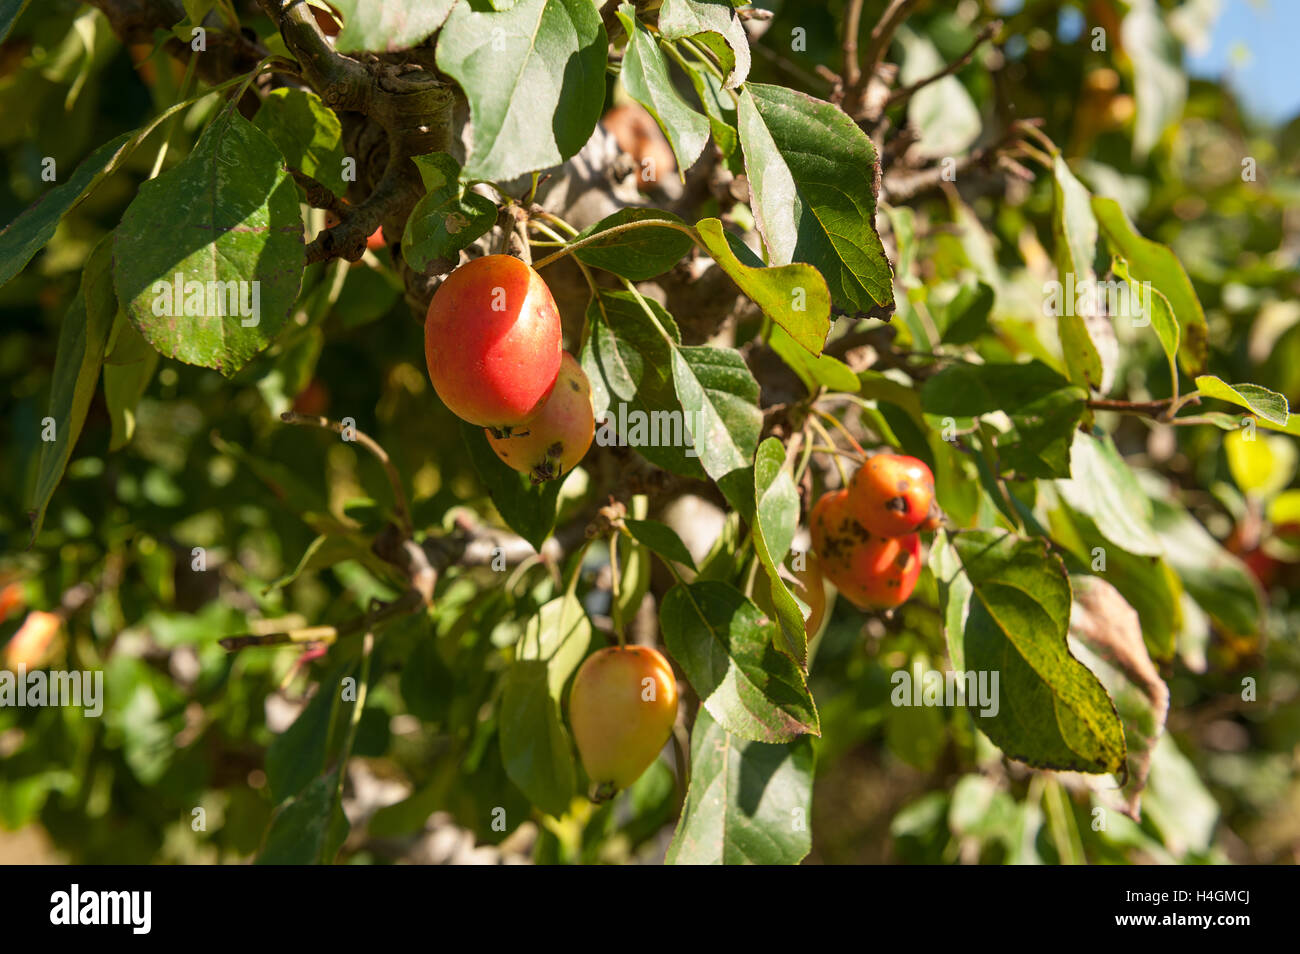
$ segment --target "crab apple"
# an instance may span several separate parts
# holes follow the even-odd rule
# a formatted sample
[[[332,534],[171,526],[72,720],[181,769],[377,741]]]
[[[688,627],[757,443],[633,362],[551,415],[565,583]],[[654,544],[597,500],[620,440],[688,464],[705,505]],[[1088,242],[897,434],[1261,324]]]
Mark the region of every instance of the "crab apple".
[[[899,536],[913,532],[931,517],[931,505],[935,498],[933,474],[928,466],[917,458],[889,453],[871,456],[854,475],[849,486],[850,506],[859,523],[874,535],[885,537]]]
[[[921,568],[919,535],[912,533],[899,538],[872,536],[853,515],[849,491],[840,490],[824,494],[814,507],[810,520],[813,545],[820,559],[823,573],[845,597],[861,609],[885,609],[900,605],[909,598],[918,580]]]
[[[25,605],[26,600],[25,589],[20,582],[9,582],[0,589],[0,622],[8,618],[11,613]]]
[[[492,255],[472,260],[454,271],[440,285],[430,305],[425,322],[426,359],[430,378],[439,397],[456,415],[471,423],[505,433],[527,422],[541,410],[556,384],[562,358],[562,331],[559,311],[546,284],[532,267],[509,255]]]
[[[564,351],[554,390],[539,413],[508,436],[497,437],[490,429],[486,431],[488,442],[499,458],[513,469],[530,475],[533,483],[540,483],[566,475],[585,455],[594,437],[594,409],[589,381],[578,362],[570,353]]]
[[[569,697],[569,718],[583,765],[600,798],[632,784],[652,762],[670,737],[677,711],[677,687],[668,659],[653,648],[637,646],[603,648],[587,658],[577,672]]]
[[[849,557],[853,547],[870,541],[871,536],[854,517],[849,506],[849,495],[847,490],[841,489],[823,494],[814,506],[810,516],[810,530],[813,549],[818,557],[823,575],[834,582],[847,575],[850,565]]]
[[[15,670],[20,666],[30,669],[39,668],[49,659],[54,642],[61,626],[61,618],[53,613],[41,611],[31,611],[5,647],[5,664],[8,669]]]
[[[875,538],[850,550],[848,576],[842,580],[832,578],[840,592],[861,609],[886,609],[899,606],[910,598],[921,573],[921,547],[919,534],[914,533],[899,537]]]

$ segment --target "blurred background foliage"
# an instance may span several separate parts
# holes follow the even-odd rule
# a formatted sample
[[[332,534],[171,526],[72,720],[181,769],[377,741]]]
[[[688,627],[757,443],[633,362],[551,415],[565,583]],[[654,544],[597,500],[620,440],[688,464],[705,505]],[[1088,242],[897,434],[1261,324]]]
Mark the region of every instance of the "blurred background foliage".
[[[95,397],[65,479],[32,547],[26,514],[61,322],[90,248],[113,227],[155,160],[158,133],[63,223],[46,250],[0,292],[0,609],[0,645],[15,632],[28,609],[55,609],[77,598],[50,665],[105,671],[106,707],[101,720],[65,708],[0,709],[0,830],[0,861],[58,858],[88,862],[242,862],[258,853],[292,738],[283,735],[316,675],[347,660],[345,650],[306,666],[292,649],[227,654],[215,640],[293,614],[311,622],[337,621],[397,592],[382,563],[355,558],[295,575],[321,520],[344,520],[373,535],[389,496],[380,467],[362,451],[276,419],[287,408],[353,419],[388,449],[412,490],[416,526],[450,528],[458,506],[489,512],[452,415],[434,398],[423,367],[422,333],[380,251],[362,263],[310,267],[292,331],[233,379],[163,359],[149,379],[124,447],[109,449],[115,429],[101,392]],[[1074,779],[1004,763],[961,710],[890,707],[890,672],[918,661],[941,666],[943,643],[930,574],[896,627],[866,619],[841,600],[819,643],[811,683],[822,714],[812,826],[814,862],[1293,862],[1300,860],[1300,498],[1289,437],[1238,450],[1214,427],[1168,429],[1126,417],[1114,433],[1129,462],[1169,480],[1209,532],[1246,560],[1268,594],[1268,623],[1259,637],[1201,625],[1170,670],[1170,730],[1158,750],[1140,825],[1112,813],[1106,831],[1093,831],[1093,796]],[[1086,185],[1119,201],[1144,235],[1171,246],[1185,265],[1209,320],[1212,374],[1262,384],[1300,402],[1300,116],[1259,116],[1220,78],[1187,76],[1188,51],[1213,37],[1216,3],[1051,0],[993,3],[923,2],[888,59],[903,62],[927,45],[948,61],[969,47],[981,17],[996,12],[1007,25],[1001,63],[977,60],[922,132],[1038,115]],[[383,641],[356,746],[355,802],[385,803],[347,852],[354,862],[413,858],[410,837],[434,811],[478,845],[500,843],[542,862],[661,858],[675,805],[671,771],[661,762],[615,803],[505,832],[492,830],[485,804],[527,818],[527,804],[504,775],[490,720],[480,718],[518,623],[555,592],[545,567],[529,567],[508,587],[482,585],[481,571],[452,571],[439,582],[437,612],[397,628]],[[8,222],[42,193],[45,157],[67,171],[95,147],[176,101],[181,71],[161,54],[117,43],[99,12],[69,0],[33,3],[0,50],[0,222]],[[1009,354],[1033,353],[1050,238],[1051,180],[918,200],[913,281],[927,297],[987,253],[997,294],[991,318]],[[816,65],[839,68],[843,2],[768,2],[775,14],[755,42],[754,78],[829,95]],[[1120,378],[1129,398],[1165,397],[1169,380],[1155,336],[1122,338]],[[170,141],[169,162],[183,156],[215,105],[210,99],[185,112]],[[1153,40],[1124,22],[1143,13],[1166,25]],[[1258,703],[1240,702],[1244,677],[1259,679]],[[868,1],[863,22],[871,24],[885,4]],[[791,50],[793,30],[804,30],[807,50]],[[1243,181],[1242,158],[1255,160],[1254,181]],[[1091,47],[1095,27],[1105,30],[1105,51]],[[192,827],[196,807],[206,810],[206,831]],[[251,13],[245,22],[263,34],[270,24]],[[605,558],[590,551],[593,580]]]

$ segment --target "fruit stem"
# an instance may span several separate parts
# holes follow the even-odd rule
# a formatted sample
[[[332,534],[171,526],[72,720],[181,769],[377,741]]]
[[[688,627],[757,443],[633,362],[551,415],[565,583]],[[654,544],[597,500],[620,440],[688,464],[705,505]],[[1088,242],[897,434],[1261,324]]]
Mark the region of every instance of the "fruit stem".
[[[599,291],[589,267],[579,259],[573,259],[584,277],[594,298],[599,297]],[[565,242],[564,238],[544,223],[530,218],[529,225],[556,240],[560,246],[564,246]],[[573,234],[577,234],[573,227],[558,217],[547,213],[539,213],[538,217],[547,219],[567,229]],[[589,324],[584,311],[584,321],[579,344],[578,351],[585,347],[589,334]]]
[[[638,303],[670,348],[675,348],[678,344],[667,332],[644,297],[630,280],[623,279],[623,286],[637,299]]]
[[[151,181],[160,173],[170,148],[171,141],[175,132],[178,117],[173,117],[163,134],[163,139],[148,177]],[[188,60],[180,89],[180,98],[187,99],[193,95],[193,89],[196,79],[196,69],[198,57],[192,52]]]
[[[811,439],[808,434],[808,428],[806,422],[802,433],[804,444],[800,459],[795,471],[793,480],[796,486],[798,486],[804,475],[810,462],[813,448]]]
[[[808,420],[809,425],[821,436],[828,446],[834,446],[834,440],[824,426],[811,416]],[[848,478],[837,453],[832,458],[841,480],[841,486],[847,488],[849,484]]]
[[[834,416],[815,407],[810,409],[816,414],[835,426],[839,431],[843,433],[853,447],[860,456],[859,461],[860,463],[866,460],[866,453],[857,440],[840,420]]]

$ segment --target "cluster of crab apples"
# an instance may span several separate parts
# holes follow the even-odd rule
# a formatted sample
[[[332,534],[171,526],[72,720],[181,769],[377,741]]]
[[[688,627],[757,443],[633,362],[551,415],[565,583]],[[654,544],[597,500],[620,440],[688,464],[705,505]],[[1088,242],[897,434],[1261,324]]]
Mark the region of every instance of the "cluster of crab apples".
[[[590,384],[575,357],[563,350],[561,318],[553,297],[538,273],[520,259],[507,255],[492,255],[472,260],[451,273],[439,287],[429,307],[425,324],[426,360],[431,381],[442,402],[461,419],[485,428],[490,446],[503,462],[539,483],[566,475],[584,456],[592,443],[595,423]]]
[[[867,458],[845,488],[826,492],[813,507],[810,520],[812,541],[822,575],[833,583],[841,594],[861,610],[897,608],[911,596],[921,572],[921,531],[938,529],[944,517],[935,500],[934,477],[928,465],[914,457],[880,452]]]

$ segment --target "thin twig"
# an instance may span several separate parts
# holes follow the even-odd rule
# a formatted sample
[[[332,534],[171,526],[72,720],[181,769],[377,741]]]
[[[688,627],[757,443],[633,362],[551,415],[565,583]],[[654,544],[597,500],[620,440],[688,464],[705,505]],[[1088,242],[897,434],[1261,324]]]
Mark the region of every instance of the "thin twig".
[[[858,37],[863,0],[851,0],[845,16],[842,44],[843,54],[843,73],[845,89],[856,89],[860,80],[861,72],[858,54]]]
[[[1104,410],[1150,416],[1159,416],[1171,405],[1172,399],[1167,398],[1152,401],[1138,402],[1123,400],[1101,399],[1090,399],[1085,403],[1088,408],[1096,410]]]
[[[890,5],[873,28],[866,51],[861,63],[861,70],[856,83],[849,85],[846,89],[843,106],[844,110],[851,116],[855,115],[867,86],[880,64],[897,29],[908,16],[918,0],[891,0]]]
[[[892,106],[909,98],[919,90],[945,77],[956,73],[970,62],[981,45],[997,33],[1002,27],[1001,21],[995,20],[985,25],[968,49],[959,57],[934,74],[909,85],[895,90],[891,93],[886,102],[886,107]]]
[[[265,647],[291,644],[332,643],[343,637],[367,631],[374,625],[415,611],[424,605],[422,595],[412,588],[379,609],[332,626],[328,625],[314,626],[263,634],[243,634],[223,638],[217,641],[224,649],[232,652],[251,647]]]

